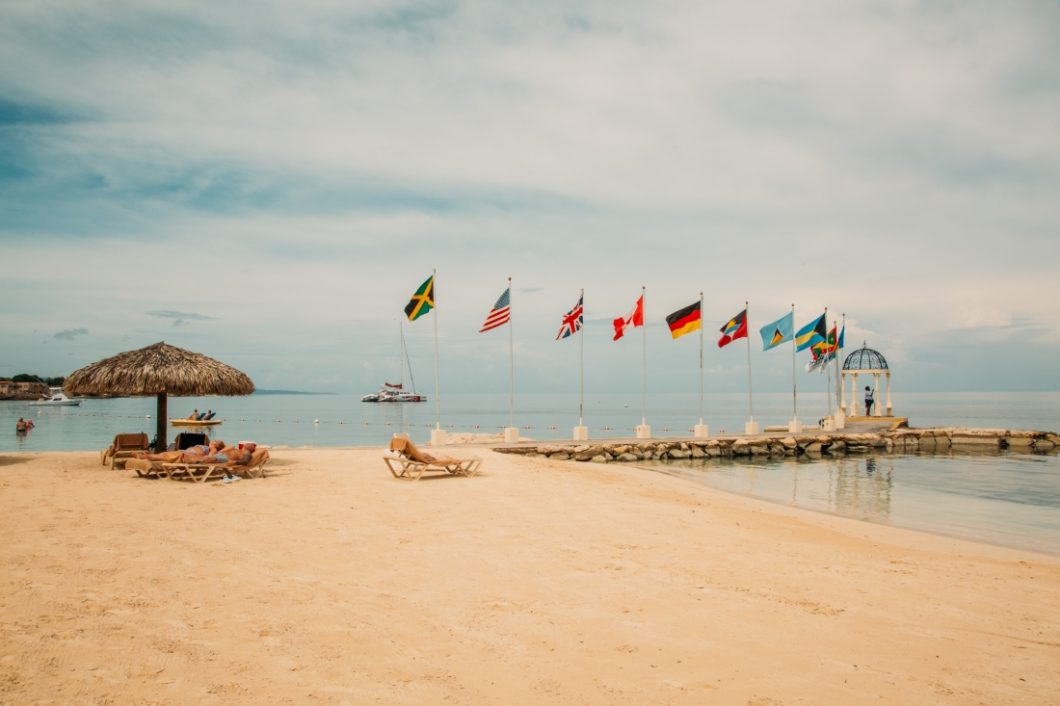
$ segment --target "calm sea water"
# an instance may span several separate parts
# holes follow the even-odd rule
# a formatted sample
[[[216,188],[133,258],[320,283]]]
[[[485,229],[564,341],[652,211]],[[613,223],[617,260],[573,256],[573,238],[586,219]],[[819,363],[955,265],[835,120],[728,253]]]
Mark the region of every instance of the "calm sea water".
[[[817,461],[729,462],[669,469],[697,482],[774,501],[868,520],[1060,554],[1060,457],[1008,453],[990,456],[879,456]],[[193,409],[215,409],[224,422],[211,436],[231,441],[252,440],[275,446],[384,446],[394,431],[404,431],[425,442],[436,421],[435,403],[369,404],[352,395],[254,395],[247,397],[171,398],[168,405],[171,417],[187,416]],[[40,407],[21,402],[0,402],[0,451],[97,450],[106,446],[116,433],[144,431],[154,436],[154,398],[84,400],[79,407]],[[908,393],[895,396],[894,414],[909,417],[912,427],[957,426],[1060,431],[1060,393]],[[592,438],[631,436],[643,413],[656,436],[686,436],[699,418],[699,395],[650,395],[643,411],[640,394],[586,395],[584,417]],[[527,394],[517,396],[513,419],[525,438],[568,439],[579,418],[577,395]],[[441,427],[456,432],[496,432],[509,424],[508,395],[450,394],[441,398]],[[702,415],[714,434],[741,430],[748,416],[746,394],[708,394]],[[786,424],[793,414],[791,394],[755,394],[754,417],[764,426]],[[812,424],[830,411],[824,393],[802,393],[799,397],[799,419]],[[31,417],[37,426],[27,435],[14,434],[18,417]]]
[[[788,505],[874,522],[1060,555],[1060,456],[1005,452],[990,454],[873,455],[814,460],[675,462],[657,464],[669,472],[720,489]]]

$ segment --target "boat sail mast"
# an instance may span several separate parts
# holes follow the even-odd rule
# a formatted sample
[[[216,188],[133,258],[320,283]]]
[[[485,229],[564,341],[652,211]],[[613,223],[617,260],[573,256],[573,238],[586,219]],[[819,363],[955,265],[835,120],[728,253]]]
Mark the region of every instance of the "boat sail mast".
[[[401,353],[403,360],[401,363],[401,381],[402,389],[404,388],[405,372],[407,367],[413,394],[417,394],[414,379],[403,332],[403,323],[399,318],[400,346]]]

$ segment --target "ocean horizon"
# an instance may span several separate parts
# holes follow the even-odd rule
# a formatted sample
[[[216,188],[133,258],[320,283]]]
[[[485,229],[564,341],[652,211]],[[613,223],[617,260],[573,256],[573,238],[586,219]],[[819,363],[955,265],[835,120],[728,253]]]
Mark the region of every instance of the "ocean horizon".
[[[230,440],[253,440],[272,446],[383,446],[394,432],[403,431],[425,441],[436,424],[448,431],[459,433],[497,433],[510,424],[519,428],[522,437],[536,440],[569,439],[580,420],[578,394],[518,393],[510,415],[508,394],[445,393],[437,406],[432,396],[424,403],[363,403],[359,395],[286,392],[234,397],[170,397],[168,404],[170,420],[188,416],[194,410],[214,410],[223,422],[211,435]],[[0,401],[0,428],[6,426],[12,433],[0,435],[0,451],[60,451],[97,450],[106,446],[116,433],[143,431],[154,437],[156,404],[154,397],[86,398],[76,407],[43,407],[20,401]],[[915,392],[894,396],[894,415],[908,418],[912,427],[952,426],[1060,431],[1060,392]],[[592,439],[631,437],[643,417],[656,437],[688,436],[700,417],[698,393],[648,394],[646,407],[639,393],[586,394],[582,419]],[[702,415],[712,434],[741,433],[749,415],[747,393],[714,393],[705,395]],[[786,425],[794,413],[791,393],[755,393],[752,414],[761,427]],[[804,425],[813,426],[832,411],[824,391],[799,393],[797,413]],[[15,436],[14,429],[18,417],[33,418],[36,427],[28,434]],[[169,439],[178,430],[170,426]]]

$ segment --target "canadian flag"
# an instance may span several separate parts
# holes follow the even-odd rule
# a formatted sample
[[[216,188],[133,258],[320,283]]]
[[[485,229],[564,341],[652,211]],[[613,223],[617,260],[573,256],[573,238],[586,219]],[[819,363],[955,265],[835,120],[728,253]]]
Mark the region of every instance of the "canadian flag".
[[[615,331],[613,340],[618,341],[625,333],[626,326],[638,327],[644,325],[644,293],[638,299],[633,310],[627,318],[614,318],[613,323]]]

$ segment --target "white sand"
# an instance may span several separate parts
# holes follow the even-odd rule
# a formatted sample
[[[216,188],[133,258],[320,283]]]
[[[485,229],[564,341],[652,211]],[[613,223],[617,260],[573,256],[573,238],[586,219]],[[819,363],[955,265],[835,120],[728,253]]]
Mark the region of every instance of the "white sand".
[[[1060,691],[1060,559],[824,516],[731,496],[661,474],[627,468],[523,458],[460,447],[446,450],[485,457],[480,476],[404,482],[390,477],[378,449],[275,449],[268,478],[225,485],[146,480],[100,467],[96,453],[0,454],[0,567],[0,704],[567,704],[571,706],[673,704],[1057,704]]]

